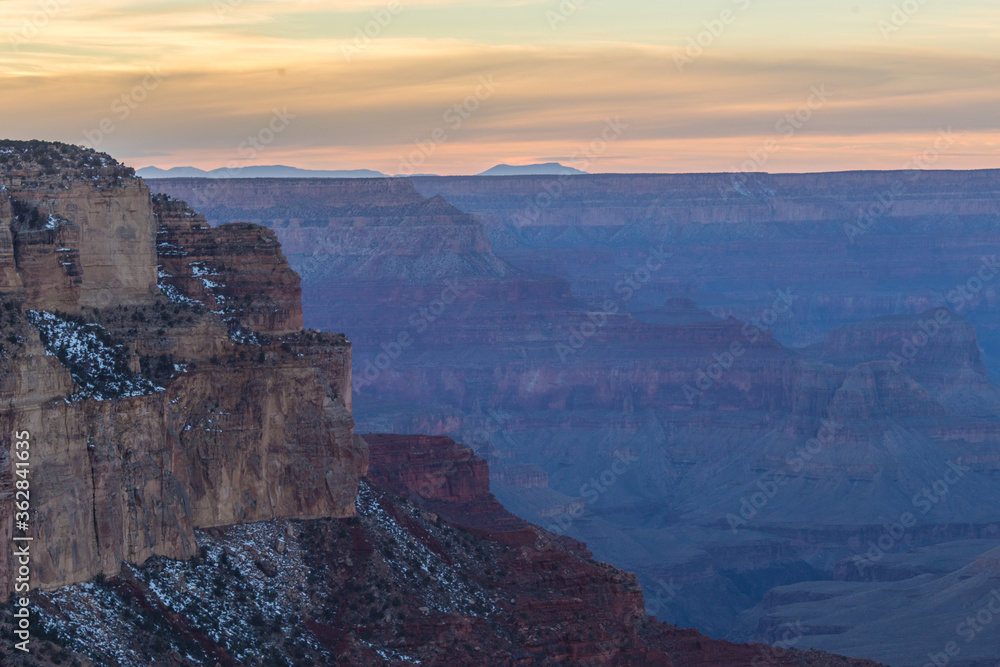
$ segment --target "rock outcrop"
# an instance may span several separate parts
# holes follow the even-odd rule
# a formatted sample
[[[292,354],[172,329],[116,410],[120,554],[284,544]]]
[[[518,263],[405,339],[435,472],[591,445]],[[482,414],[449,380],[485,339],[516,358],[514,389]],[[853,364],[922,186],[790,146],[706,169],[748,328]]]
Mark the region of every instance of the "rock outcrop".
[[[30,432],[33,586],[48,589],[120,571],[122,563],[141,563],[154,554],[185,559],[198,552],[194,529],[274,518],[352,516],[359,477],[368,468],[364,443],[354,438],[350,402],[350,343],[341,335],[301,331],[298,276],[289,269],[271,231],[248,224],[211,230],[181,203],[157,200],[156,212],[146,185],[106,156],[63,145],[5,142],[0,145],[0,217],[0,262],[5,336],[0,383],[0,422],[5,433]],[[0,535],[9,546],[14,509],[11,456],[0,458]],[[10,546],[0,552],[0,587],[10,590],[14,564]]]
[[[4,275],[3,292],[24,288],[27,308],[77,312],[80,308],[151,303],[157,291],[156,256],[152,241],[156,231],[148,186],[107,155],[81,151],[78,147],[40,142],[7,142],[0,147],[0,188],[5,196],[7,215],[2,226],[12,232],[13,257],[18,277],[8,272]],[[7,257],[5,237],[0,236],[0,253]]]
[[[159,225],[157,236],[160,283],[166,290],[174,290],[214,311],[235,317],[240,325],[265,334],[282,335],[302,330],[301,290],[299,276],[290,269],[273,231],[250,223],[234,223],[215,228],[209,227],[202,216],[183,203],[160,195],[154,199],[154,213]]]

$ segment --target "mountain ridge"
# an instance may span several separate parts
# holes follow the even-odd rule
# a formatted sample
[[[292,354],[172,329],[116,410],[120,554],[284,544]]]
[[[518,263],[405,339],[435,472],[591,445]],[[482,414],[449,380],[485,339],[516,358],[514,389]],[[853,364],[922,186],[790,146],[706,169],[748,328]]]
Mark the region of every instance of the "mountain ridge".
[[[138,176],[149,179],[160,178],[210,178],[214,179],[235,178],[389,178],[386,174],[368,169],[346,170],[322,170],[304,169],[280,165],[256,165],[243,167],[229,167],[206,170],[193,167],[176,167],[164,170],[154,166],[144,167],[135,171]]]
[[[572,167],[568,167],[556,162],[549,162],[525,165],[516,165],[500,164],[478,174],[478,176],[525,176],[554,175],[562,176],[583,175],[589,173]]]

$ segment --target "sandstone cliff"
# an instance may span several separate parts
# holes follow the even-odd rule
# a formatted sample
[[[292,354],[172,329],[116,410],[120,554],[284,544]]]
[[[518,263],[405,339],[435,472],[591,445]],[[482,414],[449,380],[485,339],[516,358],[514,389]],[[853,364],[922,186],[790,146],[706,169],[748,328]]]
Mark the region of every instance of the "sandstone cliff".
[[[272,231],[253,224],[229,224],[210,229],[204,218],[184,203],[160,196],[154,199],[155,215],[159,223],[157,238],[160,284],[170,294],[175,290],[217,312],[234,319],[241,325],[261,333],[281,335],[302,330],[301,288],[298,275],[289,269],[281,247]]]
[[[235,225],[212,231],[181,203],[152,199],[144,183],[106,156],[68,146],[27,142],[0,143],[0,257],[5,335],[0,382],[0,424],[6,434],[27,429],[31,435],[32,533],[35,538],[33,585],[47,589],[119,571],[122,563],[141,563],[154,554],[184,559],[198,552],[194,528],[282,517],[352,516],[359,477],[367,467],[365,446],[354,438],[350,404],[350,344],[344,336],[302,331],[298,276],[290,270],[271,232],[253,225]],[[10,456],[0,457],[0,536],[8,546],[13,518]],[[0,551],[0,587],[10,590],[12,563],[10,546]]]
[[[3,291],[25,289],[25,307],[75,312],[81,307],[105,307],[109,305],[151,303],[156,292],[156,256],[152,242],[155,232],[148,186],[106,155],[81,151],[78,147],[40,142],[4,142],[0,150],[0,187],[6,199],[4,229],[0,236],[0,252],[6,258],[0,263],[9,265],[11,251],[19,276],[4,273]],[[12,233],[12,243],[6,244],[7,229]]]

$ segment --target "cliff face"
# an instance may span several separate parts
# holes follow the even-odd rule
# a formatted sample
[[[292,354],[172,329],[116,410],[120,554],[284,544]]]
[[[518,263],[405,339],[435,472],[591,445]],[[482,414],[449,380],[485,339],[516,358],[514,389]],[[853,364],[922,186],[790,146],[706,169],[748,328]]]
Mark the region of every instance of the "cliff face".
[[[4,142],[1,156],[0,250],[12,250],[3,262],[5,316],[0,387],[0,422],[5,432],[30,431],[34,585],[47,589],[119,571],[122,563],[141,563],[154,554],[186,559],[197,552],[195,528],[283,517],[352,516],[359,477],[368,467],[365,445],[354,438],[350,404],[350,343],[341,335],[302,332],[298,277],[289,269],[271,232],[249,224],[210,230],[181,203],[158,200],[155,212],[147,187],[107,157],[71,147]],[[0,526],[9,545],[14,511],[10,456],[0,457]],[[0,587],[10,588],[13,564],[10,548],[0,551]]]
[[[419,436],[367,435],[372,454],[370,475],[360,484],[357,517],[345,520],[284,520],[196,531],[202,550],[187,563],[156,558],[97,585],[78,585],[40,596],[41,622],[47,635],[63,646],[61,657],[112,665],[282,664],[421,665],[490,665],[566,664],[586,666],[737,667],[877,667],[869,661],[846,659],[815,651],[792,651],[760,645],[736,645],[656,622],[644,614],[642,595],[634,576],[593,560],[583,544],[552,534],[509,515],[489,494],[485,462],[451,439]]]
[[[85,154],[75,147],[31,142],[5,142],[0,158],[0,185],[7,201],[4,227],[13,231],[11,247],[18,275],[4,273],[3,291],[24,289],[26,307],[74,312],[83,307],[105,307],[118,304],[150,304],[156,292],[156,256],[152,243],[155,230],[148,186],[108,156],[94,153]],[[0,236],[0,252],[7,266],[10,262],[5,235]]]
[[[363,340],[363,350],[381,351],[369,341],[393,337],[409,327],[414,309],[437,300],[453,278],[458,280],[443,298],[460,305],[447,309],[452,315],[472,303],[508,301],[507,282],[514,283],[522,299],[543,298],[568,287],[550,279],[540,291],[536,279],[525,281],[525,275],[493,254],[490,243],[476,219],[440,198],[424,199],[406,179],[362,179],[357,182],[305,179],[271,179],[210,183],[197,179],[155,182],[162,191],[196,204],[205,217],[214,222],[244,220],[267,225],[274,230],[293,266],[303,277],[303,306],[310,315],[310,325],[329,330],[350,330],[353,339]],[[400,300],[410,301],[414,306],[401,314],[396,306]]]
[[[229,224],[210,229],[203,217],[185,204],[161,196],[154,199],[155,216],[159,224],[157,236],[160,282],[169,291],[173,289],[215,311],[234,317],[242,325],[261,333],[280,335],[302,330],[301,290],[299,276],[289,268],[281,247],[272,231],[253,224]]]

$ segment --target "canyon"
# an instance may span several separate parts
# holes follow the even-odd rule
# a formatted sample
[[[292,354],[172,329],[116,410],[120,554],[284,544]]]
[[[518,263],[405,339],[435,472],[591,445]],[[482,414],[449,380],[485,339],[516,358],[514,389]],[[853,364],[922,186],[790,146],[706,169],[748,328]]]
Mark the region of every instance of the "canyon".
[[[140,566],[126,566],[117,577],[68,586],[38,595],[44,627],[43,657],[82,664],[199,664],[500,665],[554,664],[607,665],[830,667],[878,667],[874,662],[757,644],[743,645],[708,639],[699,633],[662,624],[645,615],[641,591],[634,576],[593,560],[583,544],[548,532],[511,515],[490,494],[485,462],[462,445],[441,437],[364,434],[372,457],[368,474],[359,483],[355,516],[345,519],[277,520],[196,530],[200,551],[186,562],[155,556]],[[10,616],[0,616],[0,627],[9,632]]]
[[[212,225],[186,202],[151,191],[130,169],[93,150],[46,142],[2,141],[0,145],[0,322],[0,424],[29,450],[30,510],[26,524],[15,524],[23,458],[12,444],[0,450],[0,539],[12,546],[14,534],[31,536],[32,651],[1,648],[4,665],[507,664],[875,666],[873,662],[795,648],[729,643],[648,617],[637,577],[597,560],[584,544],[510,514],[492,493],[489,462],[453,440],[438,435],[355,434],[354,346],[345,334],[303,329],[302,286],[273,230],[247,221]],[[475,218],[459,215],[441,198],[395,204],[401,220],[450,228],[415,250],[414,277],[452,273],[434,257],[423,266],[418,258],[442,250],[471,270],[492,276],[481,287],[504,293],[507,279],[520,280],[524,295],[552,304],[570,298],[558,279],[542,283],[494,257]],[[400,264],[346,252],[338,269],[380,277],[397,275]],[[10,590],[21,564],[10,546],[0,551],[0,582]],[[537,470],[502,467],[502,479],[546,487]],[[0,614],[0,630],[13,637],[15,611],[7,605]],[[392,228],[358,232],[372,245],[392,237]],[[624,319],[614,325],[623,332],[644,331]],[[393,197],[395,180],[374,189]]]
[[[4,286],[3,423],[7,432],[29,433],[33,534],[42,546],[33,556],[34,585],[44,590],[119,572],[122,562],[139,563],[155,554],[185,559],[196,553],[195,528],[280,517],[349,516],[354,512],[354,481],[367,461],[363,445],[354,439],[350,403],[350,348],[343,336],[292,331],[301,321],[297,276],[289,269],[271,232],[242,225],[211,231],[201,218],[154,203],[145,184],[108,157],[43,144],[11,144],[3,154],[7,281]],[[10,541],[15,508],[12,454],[3,456],[2,536]],[[180,257],[190,259],[183,271],[201,273],[198,285],[215,293],[212,301],[181,275],[166,275],[157,265],[172,267]],[[0,583],[10,591],[14,569],[12,551],[4,550],[0,562]],[[238,334],[253,331],[253,348]],[[273,294],[260,286],[272,282],[277,286]]]
[[[470,446],[489,463],[492,492],[514,515],[584,542],[596,557],[638,574],[648,612],[666,621],[737,640],[781,641],[904,665],[923,665],[952,641],[963,643],[951,664],[979,666],[1000,652],[992,633],[977,633],[969,645],[956,630],[964,615],[985,605],[1000,575],[992,566],[1000,522],[995,501],[1000,498],[997,273],[1000,171],[793,174],[609,175],[558,177],[424,177],[372,180],[154,180],[152,189],[195,202],[211,225],[247,220],[273,229],[302,280],[304,320],[309,327],[352,331],[354,420],[366,432],[444,435]],[[872,609],[897,610],[874,620]]]

